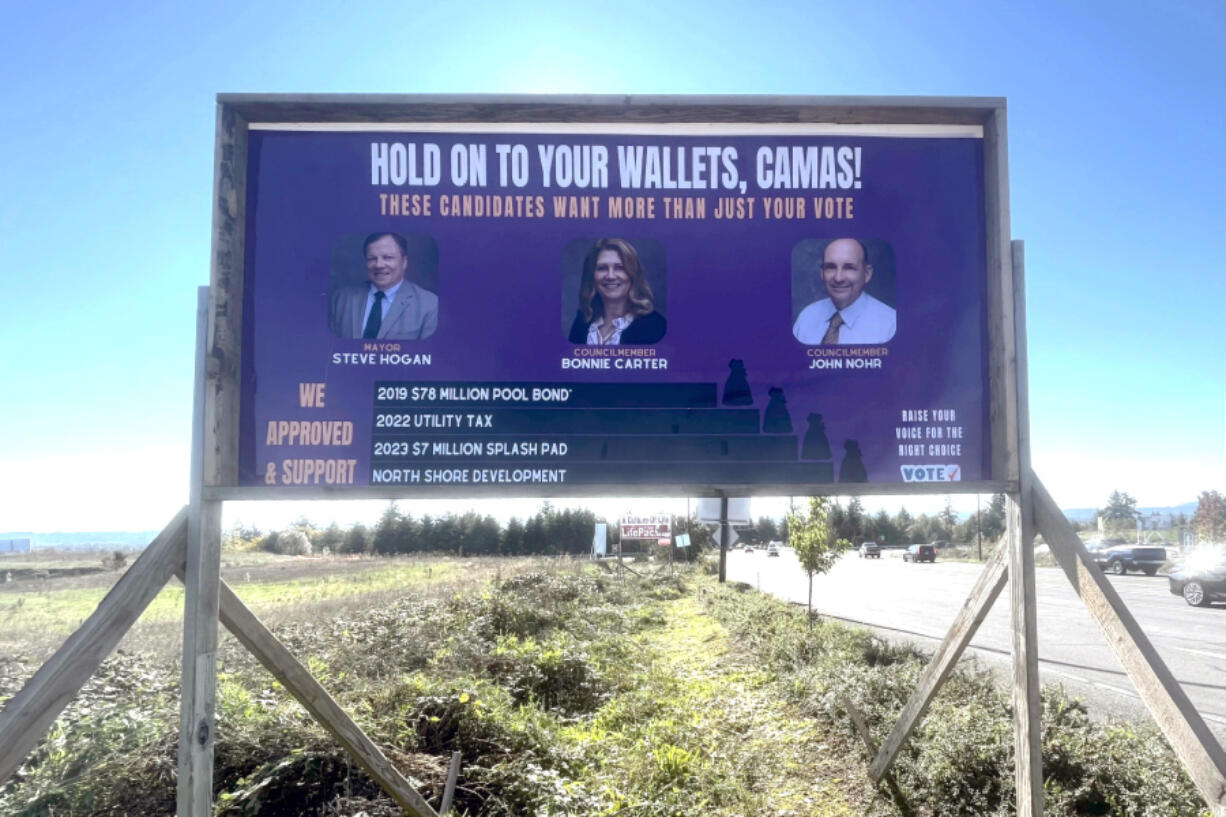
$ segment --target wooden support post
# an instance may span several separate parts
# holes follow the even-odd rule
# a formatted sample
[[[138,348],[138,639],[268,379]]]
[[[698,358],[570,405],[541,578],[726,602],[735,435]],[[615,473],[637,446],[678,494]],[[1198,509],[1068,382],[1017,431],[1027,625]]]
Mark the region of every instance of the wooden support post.
[[[450,813],[452,803],[457,782],[459,769],[461,762],[461,752],[455,750],[451,757],[449,768],[439,810],[439,814],[444,817]]]
[[[1017,385],[1017,455],[1020,481],[1018,495],[1009,497],[1007,508],[1007,525],[1013,652],[1013,695],[1015,751],[1016,812],[1019,817],[1041,817],[1043,810],[1043,789],[1040,681],[1039,677],[1034,552],[1035,530],[1032,499],[1029,439],[1027,351],[1024,279],[1024,249],[1022,241],[1012,241],[1011,255]]]
[[[1009,496],[1007,510],[1007,526],[1013,654],[1013,707],[1015,746],[1015,777],[1018,817],[1041,817],[1043,810],[1043,782],[1041,752],[1041,715],[1033,545],[1033,523],[1025,521],[1029,515],[1023,502]]]
[[[220,566],[221,502],[203,500],[205,375],[209,296],[208,287],[201,287],[198,292],[195,399],[193,422],[189,516],[184,578],[185,594],[178,774],[177,817],[212,817],[212,786]]]
[[[187,526],[187,511],[184,507],[141,554],[103,599],[95,610],[7,704],[0,714],[0,783],[7,780],[39,742],[56,718],[111,652],[174,573],[183,563]]]
[[[220,584],[220,619],[227,628],[340,744],[355,758],[358,763],[402,808],[415,817],[438,817],[436,813],[362,730],[311,674],[263,624],[223,580]]]
[[[840,696],[840,703],[847,712],[870,757],[879,756],[879,751],[873,739],[863,716],[846,696]],[[909,802],[903,794],[892,774],[887,771],[882,775],[889,791],[902,817],[913,817],[914,812]],[[882,778],[873,778],[873,783],[879,783]]]
[[[1003,589],[1007,579],[1008,549],[1004,541],[985,566],[948,633],[926,668],[916,688],[876,756],[868,773],[872,780],[877,783],[886,775],[898,753],[944,683]]]
[[[870,755],[877,755],[878,749],[869,730],[867,724],[862,715],[846,696],[840,696],[840,703],[847,712],[857,732]]]
[[[1202,796],[1216,817],[1226,817],[1226,754],[1111,584],[1097,566],[1057,505],[1038,480],[1034,478],[1032,487],[1037,526],[1069,580],[1104,633],[1108,643]]]

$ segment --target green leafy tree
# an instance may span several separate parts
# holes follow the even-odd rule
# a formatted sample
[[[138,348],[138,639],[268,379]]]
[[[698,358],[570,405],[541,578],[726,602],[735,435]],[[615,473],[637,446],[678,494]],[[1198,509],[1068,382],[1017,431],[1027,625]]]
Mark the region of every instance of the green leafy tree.
[[[849,529],[846,538],[850,539],[853,543],[865,541],[871,539],[871,533],[866,530],[866,524],[869,520],[864,511],[863,505],[858,495],[850,498],[847,510],[847,521]]]
[[[973,515],[967,517],[967,519],[957,524],[954,529],[953,534],[952,541],[963,543],[975,543],[977,539],[977,534],[979,530],[980,519],[981,513],[979,516]]]
[[[1127,493],[1115,491],[1110,496],[1106,506],[1099,513],[1106,522],[1135,522],[1137,515],[1137,501]]]
[[[396,529],[395,540],[396,553],[412,553],[424,550],[424,545],[422,539],[422,523],[410,514],[406,514],[400,518],[399,523]]]
[[[895,529],[898,533],[900,543],[904,543],[910,541],[912,533],[912,526],[916,519],[902,506],[894,516],[893,521]]]
[[[399,539],[403,517],[395,502],[391,502],[385,510],[376,524],[371,539],[371,547],[373,552],[386,555],[400,552]]]
[[[836,497],[830,497],[827,504],[827,519],[833,534],[838,538],[844,538],[854,542],[854,534],[847,511]]]
[[[690,548],[677,548],[675,558],[682,561],[693,561],[697,560],[702,551],[719,547],[715,537],[716,529],[707,524],[698,522],[695,514],[689,517],[677,516],[672,516],[672,529],[675,537],[684,534],[690,534]]]
[[[281,535],[280,531],[274,530],[265,535],[259,540],[258,547],[261,550],[272,553],[279,553],[279,540]]]
[[[958,521],[957,516],[953,509],[951,497],[946,496],[944,506],[938,514],[938,519],[949,537],[952,537],[953,533]]]
[[[276,540],[276,547],[274,552],[284,555],[303,556],[312,554],[312,546],[307,534],[297,527],[280,533]]]
[[[758,541],[766,542],[775,541],[780,539],[778,526],[773,518],[765,516],[761,516],[757,521],[755,527],[756,536]]]
[[[912,542],[922,543],[931,542],[945,538],[944,530],[938,519],[931,517],[926,514],[920,514],[911,524],[907,533],[907,538]]]
[[[886,510],[882,509],[873,517],[873,524],[876,534],[876,541],[882,545],[893,545],[902,543],[902,537],[898,531],[892,519]]]
[[[343,543],[340,548],[340,552],[355,554],[369,553],[371,546],[371,536],[367,527],[359,523],[350,528],[345,534]]]
[[[880,543],[881,539],[874,520],[871,516],[865,514],[863,517],[859,526],[859,533],[853,541],[853,545],[856,541],[874,541]]]
[[[1207,543],[1221,543],[1226,542],[1226,498],[1219,491],[1205,491],[1199,495],[1197,509],[1192,518],[1192,524],[1200,541]]]
[[[830,520],[831,501],[825,497],[810,497],[807,514],[789,514],[788,523],[791,544],[801,565],[808,577],[808,614],[812,623],[812,588],[814,575],[827,573],[843,554],[852,547],[851,542],[837,536],[837,532]]]
[[[417,534],[420,544],[420,550],[424,552],[435,552],[443,550],[443,546],[440,543],[437,522],[431,515],[427,514],[422,517],[417,527]]]
[[[987,510],[982,512],[980,524],[984,541],[994,546],[1003,537],[1006,526],[1006,500],[1004,494],[993,494]]]
[[[524,526],[518,517],[512,517],[509,521],[503,533],[503,537],[502,552],[507,555],[520,555],[524,553]]]
[[[329,552],[336,553],[341,552],[343,546],[345,535],[341,528],[336,522],[332,522],[326,529],[317,533],[313,540],[315,547],[321,550],[326,548]]]

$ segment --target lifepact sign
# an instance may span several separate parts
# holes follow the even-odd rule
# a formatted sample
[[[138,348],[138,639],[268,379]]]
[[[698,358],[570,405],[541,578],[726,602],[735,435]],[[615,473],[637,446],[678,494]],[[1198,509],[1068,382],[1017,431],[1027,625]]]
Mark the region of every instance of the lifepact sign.
[[[235,366],[220,391],[239,391],[237,423],[218,417],[218,457],[234,463],[220,484],[306,494],[339,491],[410,495],[518,492],[557,495],[626,492],[850,493],[931,486],[943,492],[1000,488],[1013,471],[989,419],[1004,397],[1003,358],[993,361],[994,321],[1004,310],[1001,242],[1007,241],[995,102],[952,100],[834,106],[810,99],[318,98],[221,97],[236,154],[220,175],[233,181],[235,238],[218,238],[231,275],[219,275],[214,320],[233,324]]]

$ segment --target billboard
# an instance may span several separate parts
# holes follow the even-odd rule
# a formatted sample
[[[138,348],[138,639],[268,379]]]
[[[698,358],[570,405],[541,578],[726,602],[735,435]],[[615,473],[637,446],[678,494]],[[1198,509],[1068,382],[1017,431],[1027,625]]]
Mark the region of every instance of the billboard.
[[[994,308],[989,256],[997,233],[984,182],[992,155],[982,126],[971,124],[719,123],[602,121],[491,122],[458,116],[445,122],[251,122],[243,143],[241,287],[230,286],[241,319],[233,473],[220,484],[315,493],[359,489],[403,496],[510,492],[556,495],[648,490],[701,493],[738,485],[739,493],[897,490],[913,486],[971,489],[1008,478],[994,463],[989,339]]]
[[[619,519],[619,535],[621,540],[648,539],[655,539],[667,543],[671,536],[671,516],[667,514],[655,514],[643,516],[627,516]]]

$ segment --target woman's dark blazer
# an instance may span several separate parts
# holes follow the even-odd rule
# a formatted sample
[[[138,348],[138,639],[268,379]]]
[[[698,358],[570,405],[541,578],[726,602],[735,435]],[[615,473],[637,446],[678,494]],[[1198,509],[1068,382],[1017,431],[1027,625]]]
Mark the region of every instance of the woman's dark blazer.
[[[644,315],[637,316],[621,335],[621,345],[648,345],[657,343],[664,337],[667,327],[666,319],[659,312],[653,311]],[[581,312],[577,312],[569,334],[569,342],[573,344],[586,344],[589,322],[585,320]]]

